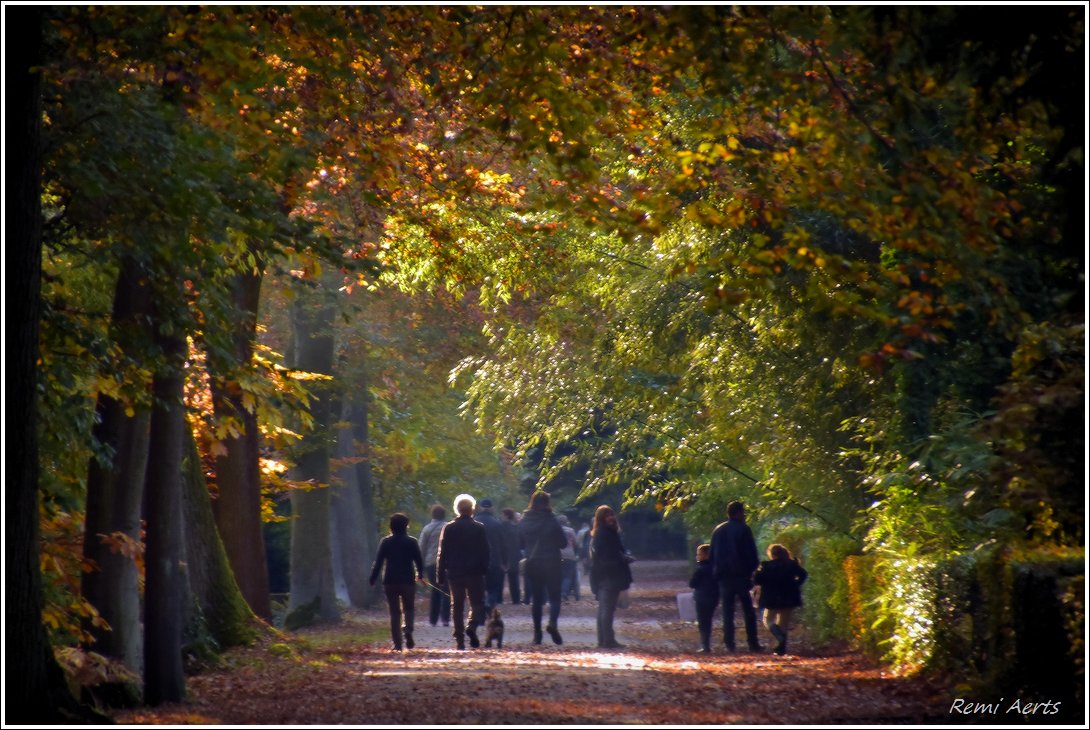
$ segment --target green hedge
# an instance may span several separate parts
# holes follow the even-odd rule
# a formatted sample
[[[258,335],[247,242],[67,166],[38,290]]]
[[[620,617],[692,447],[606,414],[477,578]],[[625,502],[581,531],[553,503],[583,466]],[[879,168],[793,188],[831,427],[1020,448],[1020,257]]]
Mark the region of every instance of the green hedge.
[[[962,554],[943,560],[893,560],[872,556],[849,556],[843,561],[854,640],[859,647],[905,669],[938,675],[967,695],[986,701],[1060,703],[1061,712],[1047,717],[1027,716],[1024,721],[1084,722],[1085,550],[1045,551],[1014,553],[993,548]],[[1005,722],[1016,720],[1013,714]]]

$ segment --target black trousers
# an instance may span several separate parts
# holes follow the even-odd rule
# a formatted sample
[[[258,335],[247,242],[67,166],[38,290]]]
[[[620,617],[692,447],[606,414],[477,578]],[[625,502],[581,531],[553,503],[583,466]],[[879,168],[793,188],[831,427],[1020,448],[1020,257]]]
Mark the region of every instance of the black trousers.
[[[460,639],[464,636],[466,630],[482,625],[485,619],[484,600],[485,587],[483,575],[448,576],[448,584],[450,588],[453,631],[453,636]],[[465,616],[465,605],[468,600],[469,606],[469,614]]]
[[[752,649],[759,646],[756,621],[756,615],[750,591],[752,587],[751,581],[747,578],[725,578],[720,583],[720,590],[723,607],[723,613],[724,641],[726,646],[732,650],[735,646],[735,628],[734,619],[736,602],[741,605],[748,646]]]

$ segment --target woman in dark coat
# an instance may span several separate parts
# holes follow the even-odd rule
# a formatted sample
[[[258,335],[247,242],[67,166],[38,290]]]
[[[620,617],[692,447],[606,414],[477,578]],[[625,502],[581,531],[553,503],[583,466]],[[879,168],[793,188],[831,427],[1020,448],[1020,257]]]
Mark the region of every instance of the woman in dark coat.
[[[601,505],[595,512],[591,533],[590,572],[590,587],[598,601],[597,624],[598,648],[624,648],[615,639],[613,621],[619,594],[630,587],[632,580],[629,558],[621,541],[619,524],[615,513],[608,505]]]
[[[422,554],[417,540],[407,534],[409,518],[400,512],[390,516],[389,524],[391,533],[381,541],[370,575],[370,585],[374,586],[385,563],[385,570],[382,581],[389,608],[391,633],[394,649],[402,651],[402,631],[407,648],[413,649],[414,645],[413,634],[415,611],[414,603],[417,581],[422,581],[424,571]]]
[[[801,594],[801,585],[807,578],[808,574],[783,545],[773,544],[768,547],[769,560],[761,563],[754,576],[754,582],[761,587],[758,607],[764,610],[763,618],[765,624],[778,642],[773,651],[782,656],[786,651],[787,635],[793,610],[802,605]]]
[[[563,644],[558,628],[558,622],[561,609],[561,550],[567,543],[567,539],[550,505],[550,494],[540,490],[533,493],[527,509],[518,525],[520,545],[526,557],[526,569],[527,586],[531,593],[531,616],[533,623],[533,645],[542,644],[542,626],[543,608],[547,595],[549,606],[548,624],[545,628],[555,644]]]

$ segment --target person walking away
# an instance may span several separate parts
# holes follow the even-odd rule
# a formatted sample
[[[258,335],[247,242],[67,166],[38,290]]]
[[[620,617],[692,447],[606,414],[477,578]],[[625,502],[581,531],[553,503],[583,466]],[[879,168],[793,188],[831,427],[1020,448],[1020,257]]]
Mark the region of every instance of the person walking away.
[[[421,531],[419,538],[420,547],[423,555],[426,575],[430,585],[429,610],[429,624],[435,627],[441,618],[442,626],[448,626],[450,618],[450,605],[449,588],[438,580],[436,568],[440,534],[446,523],[446,510],[442,505],[434,504],[431,509],[431,520]]]
[[[574,530],[570,525],[570,521],[566,515],[560,514],[556,517],[560,523],[568,544],[561,551],[561,594],[564,601],[571,597],[578,601],[579,597],[578,567],[577,558],[576,536]]]
[[[522,558],[518,537],[517,526],[518,522],[517,515],[514,509],[507,507],[501,510],[503,527],[505,532],[505,543],[508,549],[506,578],[512,604],[517,604],[521,602],[519,564]]]
[[[761,652],[763,648],[758,641],[755,610],[750,592],[753,587],[752,577],[759,563],[755,540],[751,530],[745,521],[745,507],[741,501],[732,501],[727,508],[727,520],[716,527],[711,537],[711,556],[714,574],[719,584],[723,610],[725,648],[735,652],[735,638],[734,613],[736,601],[741,605],[748,646],[751,652]]]
[[[533,622],[533,645],[542,644],[542,626],[543,606],[547,593],[550,609],[546,630],[556,645],[562,644],[562,638],[557,627],[561,608],[561,562],[560,551],[567,543],[567,539],[550,506],[551,494],[539,490],[534,493],[519,525],[520,544],[526,556],[526,577],[531,594],[531,614]]]
[[[597,623],[597,644],[599,648],[624,648],[616,640],[613,627],[613,621],[620,593],[629,588],[632,582],[632,573],[629,565],[631,561],[622,543],[619,524],[615,512],[607,505],[601,505],[596,510],[591,531],[590,566],[590,588],[598,600]]]
[[[486,615],[490,615],[493,608],[502,602],[503,583],[507,570],[507,555],[508,551],[504,526],[492,511],[492,501],[486,498],[479,501],[475,519],[484,525],[489,546],[490,559],[485,578],[485,609]]]
[[[373,564],[369,582],[373,587],[381,571],[383,575],[382,581],[390,615],[391,637],[395,651],[402,651],[402,634],[407,648],[414,648],[413,634],[415,613],[414,602],[416,591],[416,581],[423,581],[424,569],[423,560],[418,541],[407,534],[409,519],[404,513],[393,513],[389,519],[390,534],[381,541]]]
[[[714,575],[710,544],[702,544],[697,548],[696,557],[696,568],[689,582],[689,586],[693,591],[701,646],[698,653],[710,653],[710,637],[714,612],[719,602],[719,585]]]
[[[484,525],[473,519],[476,500],[466,493],[455,497],[454,506],[457,517],[444,526],[441,533],[437,558],[437,575],[440,581],[446,581],[450,588],[453,634],[458,649],[465,649],[465,637],[468,635],[472,648],[480,647],[476,628],[485,621],[484,602],[484,580],[489,564],[489,546]],[[467,600],[470,606],[468,617],[464,614]]]
[[[767,553],[770,560],[762,562],[755,573],[754,582],[760,586],[759,608],[763,609],[763,622],[778,642],[773,650],[776,655],[785,655],[788,636],[793,611],[802,605],[801,594],[801,586],[809,575],[785,546],[778,544],[771,544],[768,549]]]

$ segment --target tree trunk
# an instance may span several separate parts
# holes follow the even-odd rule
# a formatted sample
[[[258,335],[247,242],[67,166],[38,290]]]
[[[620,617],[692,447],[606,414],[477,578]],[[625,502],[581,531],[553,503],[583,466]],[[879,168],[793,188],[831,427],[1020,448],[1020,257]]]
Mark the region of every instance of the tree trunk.
[[[197,445],[191,431],[187,429],[186,438],[188,444],[184,470],[184,493],[183,497],[185,533],[186,561],[190,589],[200,616],[186,618],[187,627],[193,624],[192,618],[197,619],[219,648],[248,644],[255,638],[254,616],[238,586],[214,520],[211,503]],[[204,632],[187,630],[187,636],[201,636]]]
[[[331,500],[332,534],[334,538],[334,563],[344,581],[350,603],[353,607],[362,608],[368,605],[372,598],[368,579],[373,556],[369,553],[361,494],[359,487],[357,465],[348,463],[338,469],[337,483],[331,486]],[[346,400],[341,405],[341,423],[348,425],[337,428],[337,458],[343,460],[358,457],[351,424],[352,404]]]
[[[357,480],[362,510],[362,530],[366,543],[364,562],[369,566],[377,555],[379,539],[379,522],[375,507],[369,436],[369,413],[368,404],[369,394],[365,384],[359,391],[357,397],[352,400],[351,420],[355,445],[362,460],[356,466]],[[380,596],[380,592],[376,590],[371,597],[372,602]]]
[[[40,304],[41,250],[41,166],[40,143],[41,121],[41,76],[36,70],[42,63],[41,7],[10,7],[6,13],[5,33],[12,46],[4,51],[9,62],[5,73],[7,153],[6,179],[8,303],[14,306],[8,317],[7,433],[6,437],[5,504],[5,722],[23,724],[63,724],[91,715],[70,695],[62,672],[54,658],[41,621],[43,599],[39,564],[38,455],[36,393]]]
[[[291,545],[291,590],[289,610],[296,615],[295,623],[308,623],[316,618],[335,621],[339,616],[335,598],[330,539],[330,466],[331,414],[329,384],[316,382],[310,410],[314,431],[304,439],[301,455],[297,458],[294,479],[311,482],[313,489],[294,489],[291,494],[292,516]],[[327,302],[316,302],[311,297],[300,296],[293,306],[292,317],[295,369],[324,374],[332,374],[334,343],[332,331],[334,308]]]
[[[237,380],[224,380],[225,374],[235,368],[244,370],[250,368],[256,335],[256,324],[262,277],[259,272],[237,274],[232,282],[234,303],[240,316],[233,335],[233,348],[236,361],[221,367],[219,363],[212,363],[214,370],[212,381],[213,403],[218,418],[231,417],[238,419],[242,427],[241,436],[224,440],[227,453],[216,458],[216,479],[219,495],[213,506],[219,533],[239,587],[253,612],[264,619],[271,618],[268,571],[261,515],[261,490],[259,440],[256,406],[246,409]]]
[[[160,318],[158,330],[163,361],[153,381],[154,404],[151,421],[149,452],[154,456],[149,460],[145,498],[147,521],[144,672],[145,702],[150,705],[182,701],[186,695],[182,656],[183,610],[186,596],[185,545],[182,504],[183,483],[183,456],[188,430],[183,406],[185,338],[175,329],[173,334],[162,334],[165,322]],[[175,301],[184,301],[180,295]]]
[[[119,533],[136,545],[140,544],[141,510],[148,453],[150,413],[145,411],[128,416],[124,404],[107,395],[100,394],[96,408],[96,423],[93,434],[99,453],[91,457],[88,472],[84,554],[97,568],[82,577],[82,594],[109,624],[108,631],[87,627],[95,637],[94,651],[119,660],[139,676],[143,660],[137,565],[132,554],[127,555],[117,551],[117,540],[103,541]],[[150,296],[143,272],[131,258],[122,262],[115,290],[112,320],[115,337],[125,351],[132,353],[142,350],[142,340],[151,336],[146,324],[150,309]]]

